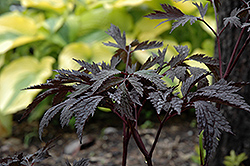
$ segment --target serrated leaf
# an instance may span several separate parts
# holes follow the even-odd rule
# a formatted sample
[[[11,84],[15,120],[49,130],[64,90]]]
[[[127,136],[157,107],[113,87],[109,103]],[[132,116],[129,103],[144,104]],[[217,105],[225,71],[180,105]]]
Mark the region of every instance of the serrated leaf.
[[[217,109],[212,103],[204,101],[197,101],[193,103],[196,110],[196,115],[197,119],[198,127],[200,131],[204,130],[203,135],[204,135],[203,140],[203,146],[205,150],[206,148],[206,154],[205,163],[207,163],[209,159],[210,159],[218,144],[218,139],[220,139],[221,131],[224,131],[232,133],[231,128],[228,122]]]
[[[189,20],[191,25],[197,21],[197,17],[190,15],[185,15],[181,17],[175,20],[178,20],[172,24],[172,27],[170,33],[172,33],[172,31],[181,25],[184,26]]]
[[[247,33],[248,32],[250,32],[250,23],[243,23],[241,27],[242,28],[248,27]]]
[[[178,116],[179,114],[180,116],[182,109],[183,100],[177,97],[173,97],[170,102],[171,106],[172,109],[177,112]]]
[[[95,81],[92,85],[92,91],[94,92],[102,85],[104,81],[108,79],[108,78],[112,76],[120,73],[120,71],[116,69],[112,69],[114,70],[103,70],[95,75],[91,80],[91,81]]]
[[[180,46],[174,46],[174,47],[179,54],[177,56],[173,57],[172,58],[169,62],[169,64],[172,68],[178,65],[179,64],[181,64],[185,59],[188,55],[190,50],[188,47],[189,46],[182,46],[178,45]]]
[[[67,102],[67,100],[65,101],[60,103],[52,107],[45,112],[41,121],[40,120],[39,129],[39,136],[42,141],[42,135],[44,127],[48,126],[50,120],[65,106]]]
[[[231,28],[233,24],[235,27],[242,27],[240,20],[239,16],[238,18],[237,16],[240,10],[240,9],[235,8],[232,12],[231,11],[230,17],[227,17],[223,19],[224,21],[224,26],[227,26],[225,25],[230,24],[230,26]]]
[[[127,72],[130,74],[134,73],[136,71],[137,63],[134,63],[136,64],[132,64],[131,66],[128,66]]]
[[[186,69],[187,71],[186,67],[182,66],[179,66],[175,67],[175,68],[171,70],[171,69],[165,72],[167,78],[168,76],[172,81],[173,82],[175,77],[181,81],[185,81],[187,77],[187,73]]]
[[[165,110],[166,112],[170,110],[169,109],[171,105],[169,101],[170,100],[169,98],[171,94],[172,93],[174,88],[169,88],[169,89],[164,92],[164,93],[161,91],[151,92],[149,93],[149,97],[146,99],[150,100],[156,110],[156,111],[159,115],[161,112],[161,110]]]
[[[158,48],[163,46],[163,43],[161,42],[153,41],[149,42],[149,40],[142,42],[138,44],[134,50],[135,51],[140,50],[144,50],[149,49]]]
[[[144,89],[143,88],[143,84],[140,82],[139,81],[140,79],[136,77],[130,77],[127,79],[135,89],[137,93],[138,91],[138,95],[139,93],[141,97],[143,97],[143,93]]]
[[[141,70],[145,70],[148,69],[156,64],[162,65],[164,62],[165,56],[167,49],[167,47],[163,49],[163,50],[162,52],[159,48],[158,51],[158,55],[160,56],[155,55],[157,54],[152,53],[153,57],[150,56],[145,63],[141,66]]]
[[[122,83],[118,88],[114,94],[109,93],[110,98],[117,102],[115,102],[114,106],[115,105],[114,109],[119,111],[123,117],[125,115],[128,119],[133,120],[134,120],[133,111],[131,104],[133,104],[133,103],[127,88],[126,87],[125,83]]]
[[[198,9],[200,13],[202,19],[203,19],[207,11],[208,7],[208,2],[205,6],[204,8],[203,5],[200,1],[200,6],[199,4],[195,2],[195,3],[192,4],[195,5]]]
[[[110,78],[105,81],[104,82],[100,88],[98,89],[98,93],[101,92],[103,92],[111,88],[116,86],[117,85],[118,85],[124,81],[124,78],[118,77],[114,77]]]
[[[120,63],[121,59],[122,58],[113,56],[110,61],[110,63],[111,69],[115,69],[118,64]]]
[[[174,20],[180,17],[184,16],[184,13],[183,13],[177,8],[173,6],[165,4],[161,4],[162,8],[166,11],[164,12],[155,10],[154,13],[149,14],[144,17],[147,17],[151,19],[167,19],[167,21]]]
[[[152,82],[157,88],[161,90],[165,90],[167,89],[166,85],[165,85],[163,80],[161,79],[162,77],[162,75],[160,75],[151,70],[138,70],[140,71],[136,71],[134,74],[138,76],[146,79]]]
[[[195,60],[201,63],[204,63],[214,75],[217,80],[219,77],[219,76],[217,71],[219,66],[219,62],[215,59],[211,57],[205,56],[205,54],[195,54],[188,58],[189,59]]]
[[[75,115],[75,126],[77,130],[76,132],[80,141],[81,142],[82,142],[83,130],[86,121],[89,117],[91,114],[93,117],[96,108],[99,103],[103,98],[103,96],[92,96],[87,98],[81,97],[81,100],[76,104],[75,105],[73,110]]]
[[[89,164],[89,160],[84,158],[82,158],[82,159],[78,161],[74,160],[73,165],[74,166],[88,166]],[[67,161],[66,160],[66,165],[69,166],[71,166],[71,164]]]
[[[243,97],[236,93],[237,92],[238,92],[241,88],[234,86],[233,86],[231,82],[227,83],[228,82],[223,79],[220,80],[212,85],[204,87],[200,89],[199,89],[190,96],[190,99],[193,101],[202,100],[211,101],[231,106],[245,110],[250,112],[250,107],[245,101]]]
[[[209,72],[202,74],[198,75],[194,75],[186,79],[185,83],[184,81],[181,87],[181,91],[183,96],[186,96],[193,86],[198,82],[204,78],[210,73]]]
[[[73,58],[73,60],[77,62],[78,64],[82,66],[81,70],[82,69],[86,70],[92,73],[92,74],[96,74],[101,71],[99,70],[101,69],[99,69],[97,64],[93,63],[92,66],[90,63],[86,62],[83,60],[78,60]]]
[[[111,23],[111,27],[105,32],[112,37],[116,42],[117,44],[111,42],[105,43],[103,43],[104,45],[118,48],[125,50],[126,48],[126,36],[124,31],[122,36],[121,33],[120,29],[116,26],[112,24]]]

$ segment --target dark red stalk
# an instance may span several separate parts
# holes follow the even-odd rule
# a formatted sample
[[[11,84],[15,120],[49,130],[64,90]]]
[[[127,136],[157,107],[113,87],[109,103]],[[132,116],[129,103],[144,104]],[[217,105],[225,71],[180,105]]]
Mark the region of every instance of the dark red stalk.
[[[131,135],[131,133],[129,129],[125,123],[123,123],[123,151],[122,162],[122,166],[126,166],[127,155],[128,145]]]

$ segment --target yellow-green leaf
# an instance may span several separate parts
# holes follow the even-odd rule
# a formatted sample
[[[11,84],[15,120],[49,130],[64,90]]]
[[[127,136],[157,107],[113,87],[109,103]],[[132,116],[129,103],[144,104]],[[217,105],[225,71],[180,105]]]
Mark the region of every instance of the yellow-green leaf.
[[[62,0],[21,0],[21,5],[27,8],[29,7],[41,9],[46,10],[50,10],[58,13],[62,13],[67,9],[73,9],[73,4],[68,1]]]
[[[60,53],[58,58],[59,68],[68,69],[79,69],[80,66],[74,61],[73,62],[73,58],[78,59],[82,59],[86,60],[90,58],[91,54],[91,50],[90,50],[89,46],[83,43],[72,43],[66,46],[65,46],[61,53]]]
[[[20,90],[29,86],[42,83],[52,75],[52,64],[56,61],[51,57],[45,57],[40,61],[33,57],[29,56],[25,56],[15,60],[3,69],[0,74],[0,102],[1,100],[0,108],[0,112],[4,115],[12,114],[24,108],[33,100],[34,96],[38,94],[39,90],[28,90],[22,91]]]

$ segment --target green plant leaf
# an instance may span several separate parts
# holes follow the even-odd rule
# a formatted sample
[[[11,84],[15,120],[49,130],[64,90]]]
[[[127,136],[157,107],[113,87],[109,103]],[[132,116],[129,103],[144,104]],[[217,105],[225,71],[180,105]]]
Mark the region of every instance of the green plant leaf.
[[[59,55],[58,60],[59,68],[70,69],[75,69],[75,70],[79,69],[80,65],[73,61],[73,57],[75,59],[82,59],[86,60],[90,58],[91,56],[91,51],[88,45],[87,45],[83,43],[71,43],[64,47],[60,54]]]
[[[12,62],[1,71],[0,78],[0,99],[1,103],[0,108],[0,112],[5,115],[14,113],[20,110],[25,108],[33,99],[37,95],[40,90],[20,91],[22,89],[35,84],[39,84],[49,78],[52,74],[52,65],[54,62],[54,58],[50,57],[45,57],[39,62],[36,58],[28,56],[23,57],[18,59]]]

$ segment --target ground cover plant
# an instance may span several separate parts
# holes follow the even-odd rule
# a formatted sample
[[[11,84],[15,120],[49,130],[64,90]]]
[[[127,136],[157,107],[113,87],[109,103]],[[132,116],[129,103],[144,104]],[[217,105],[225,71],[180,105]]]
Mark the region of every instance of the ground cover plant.
[[[232,133],[230,125],[220,111],[220,105],[222,104],[243,109],[250,112],[250,107],[238,93],[242,85],[249,84],[244,82],[238,83],[226,80],[228,76],[234,67],[250,40],[250,35],[246,38],[242,47],[239,46],[239,41],[243,40],[243,33],[245,30],[250,31],[249,15],[250,1],[241,0],[243,4],[241,8],[233,10],[230,16],[224,19],[225,28],[214,30],[204,19],[209,4],[193,3],[198,9],[200,13],[199,17],[184,14],[182,11],[175,7],[167,4],[161,4],[164,11],[155,11],[145,17],[152,19],[166,19],[161,24],[167,21],[173,21],[171,32],[180,25],[185,25],[189,20],[191,24],[197,21],[201,21],[209,27],[216,37],[219,57],[219,61],[203,54],[198,54],[190,55],[188,46],[173,46],[178,54],[165,62],[165,57],[168,47],[159,50],[150,57],[142,64],[134,62],[133,53],[139,51],[158,48],[163,46],[163,43],[159,41],[142,41],[134,40],[128,44],[125,32],[122,33],[118,26],[113,25],[105,32],[114,39],[114,42],[102,43],[109,47],[114,47],[117,49],[108,64],[104,62],[96,63],[90,63],[83,60],[73,59],[82,67],[78,70],[72,70],[60,69],[56,70],[57,74],[54,79],[49,79],[46,83],[29,87],[26,89],[43,89],[45,91],[37,96],[34,100],[28,107],[22,119],[28,115],[40,102],[50,95],[54,94],[53,106],[46,111],[40,123],[39,130],[39,135],[41,139],[44,127],[48,126],[51,119],[60,112],[60,120],[62,128],[68,124],[71,118],[75,116],[75,122],[76,132],[81,142],[82,140],[84,126],[89,117],[93,116],[97,107],[104,107],[109,109],[119,117],[123,124],[123,152],[122,165],[126,166],[127,151],[129,140],[133,137],[139,149],[144,156],[147,165],[152,166],[152,155],[154,151],[163,126],[169,119],[190,109],[195,109],[197,120],[197,126],[200,132],[201,143],[200,150],[205,149],[206,154],[200,155],[201,165],[208,165],[209,160],[216,148],[222,132],[226,131]],[[151,149],[146,149],[138,130],[138,122],[142,109],[146,102],[150,102],[155,109],[157,117],[159,121],[159,127],[153,143]],[[222,67],[220,41],[220,35],[224,30],[232,25],[242,29],[225,72],[222,71]],[[215,15],[218,26],[217,11],[220,5],[220,0],[209,0],[214,8]],[[202,68],[189,65],[189,61],[196,61],[205,65],[208,68]],[[178,84],[171,86],[164,81],[165,76],[173,81],[178,79]],[[213,76],[213,82],[209,83],[208,76]],[[240,23],[243,18],[247,21],[244,23]]]

